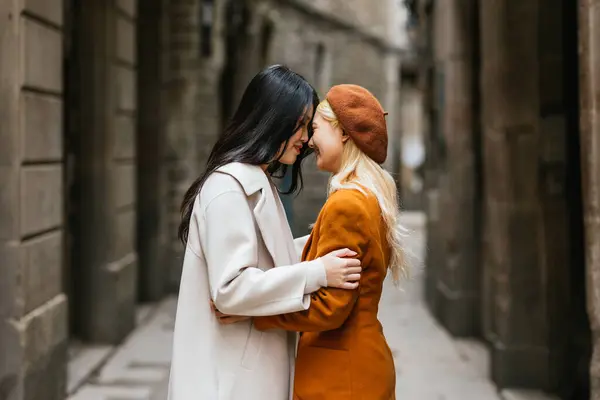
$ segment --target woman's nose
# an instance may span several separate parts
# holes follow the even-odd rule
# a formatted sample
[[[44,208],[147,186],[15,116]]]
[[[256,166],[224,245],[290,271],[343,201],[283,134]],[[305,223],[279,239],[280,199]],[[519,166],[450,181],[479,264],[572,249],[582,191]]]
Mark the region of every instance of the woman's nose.
[[[315,147],[314,146],[314,141],[312,137],[308,142],[308,146],[311,148]]]
[[[303,143],[307,143],[309,140],[308,133],[308,129],[303,129],[302,131],[301,140]]]

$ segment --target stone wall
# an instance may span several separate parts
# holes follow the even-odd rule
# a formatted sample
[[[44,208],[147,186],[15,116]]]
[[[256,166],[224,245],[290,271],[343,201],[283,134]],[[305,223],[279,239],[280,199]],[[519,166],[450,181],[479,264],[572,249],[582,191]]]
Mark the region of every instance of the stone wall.
[[[66,59],[69,64],[64,87],[68,90],[68,127],[65,134],[69,159],[65,208],[68,214],[69,238],[66,248],[68,279],[72,309],[71,331],[74,335],[85,341],[112,343],[119,343],[134,326],[137,275],[136,222],[136,153],[135,132],[137,108],[135,30],[136,4],[125,0],[108,3],[103,1],[71,2],[69,12],[72,29],[67,36],[70,44]]]
[[[578,129],[577,86],[578,77],[575,51],[577,47],[575,6],[556,0],[551,7],[540,7],[536,2],[525,2],[517,7],[500,2],[482,5],[482,60],[483,148],[485,197],[483,258],[485,294],[484,334],[493,343],[492,362],[493,377],[500,386],[532,386],[566,395],[586,384],[577,373],[581,363],[585,363],[587,326],[583,298],[584,289],[581,196]]]
[[[183,246],[176,236],[181,217],[180,207],[183,196],[190,185],[199,175],[203,169],[211,149],[221,128],[219,93],[223,53],[222,34],[223,2],[217,0],[213,10],[212,38],[201,36],[201,14],[199,1],[178,0],[163,2],[163,9],[166,15],[163,51],[164,62],[162,104],[164,138],[162,155],[165,181],[165,223],[163,227],[167,233],[166,244],[166,262],[168,266],[170,286],[175,289],[179,283],[183,252]],[[210,40],[210,54],[203,54],[201,40]]]
[[[0,101],[0,226],[0,352],[2,360],[0,364],[0,396],[4,399],[62,399],[66,380],[65,370],[67,335],[67,300],[62,286],[63,240],[63,153],[62,130],[63,121],[62,36],[63,18],[61,1],[5,1],[0,4]]]
[[[459,335],[480,335],[491,344],[492,377],[500,387],[530,387],[553,392],[567,398],[586,395],[587,378],[584,372],[589,354],[589,330],[585,308],[583,217],[581,194],[580,161],[579,127],[576,16],[577,9],[573,3],[555,0],[550,8],[531,1],[514,4],[504,1],[479,2],[474,24],[462,2],[435,2],[429,21],[434,44],[432,63],[427,73],[432,89],[428,96],[431,123],[427,172],[429,207],[427,278],[426,292],[431,309],[452,333]],[[463,305],[453,311],[454,303]]]
[[[168,210],[166,191],[167,187],[166,173],[163,163],[163,155],[165,142],[163,121],[164,117],[162,90],[163,84],[165,43],[163,43],[164,23],[167,18],[163,11],[162,0],[146,0],[138,3],[138,12],[136,37],[143,39],[137,41],[137,77],[137,129],[136,146],[137,176],[135,188],[138,194],[136,199],[137,209],[137,227],[136,243],[139,260],[138,299],[145,301],[159,300],[168,289],[167,239],[171,236],[166,227]]]
[[[478,329],[478,299],[477,234],[477,185],[475,173],[476,163],[476,143],[478,132],[473,115],[476,89],[474,83],[476,49],[473,35],[476,30],[478,17],[475,1],[448,1],[435,3],[432,11],[433,29],[433,44],[432,52],[434,96],[431,100],[436,115],[431,134],[440,157],[435,165],[429,165],[437,174],[436,182],[430,184],[427,191],[437,194],[431,198],[430,213],[434,215],[427,232],[437,244],[429,257],[428,279],[432,310],[451,332],[458,335],[473,335]]]
[[[590,399],[596,400],[600,399],[600,301],[597,294],[600,285],[600,168],[598,156],[600,149],[600,103],[598,103],[599,81],[599,75],[600,49],[597,44],[598,32],[600,25],[600,3],[589,0],[580,1],[579,18],[581,90],[581,144],[583,196],[585,223],[587,298],[587,306],[592,334],[593,353],[589,370],[591,377],[591,394]]]

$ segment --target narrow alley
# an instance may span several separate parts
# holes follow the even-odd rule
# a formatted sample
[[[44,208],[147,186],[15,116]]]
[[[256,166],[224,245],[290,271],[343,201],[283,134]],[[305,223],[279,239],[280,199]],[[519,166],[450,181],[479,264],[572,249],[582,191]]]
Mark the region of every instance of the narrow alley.
[[[404,224],[410,231],[408,245],[414,267],[410,280],[397,290],[389,281],[381,303],[380,317],[396,361],[397,381],[397,398],[415,400],[500,400],[495,388],[488,378],[487,353],[481,344],[466,340],[456,341],[433,319],[422,299],[423,274],[420,262],[424,254],[424,231],[425,219],[423,213],[411,212],[404,215]],[[171,348],[171,331],[173,324],[176,298],[171,297],[155,306],[153,310],[145,309],[139,313],[140,325],[121,347],[116,350],[100,370],[85,382],[69,382],[72,387],[80,386],[70,400],[105,400],[117,398],[121,400],[165,400],[166,396]],[[74,380],[78,374],[70,373]],[[73,366],[75,370],[83,366]]]
[[[182,269],[182,246],[177,234],[185,192],[204,170],[215,143],[231,123],[248,83],[260,71],[280,63],[303,77],[321,101],[333,86],[350,83],[365,87],[379,100],[386,116],[386,159],[381,165],[393,176],[410,236],[407,241],[413,267],[411,276],[398,290],[388,281],[379,312],[396,361],[398,400],[547,400],[600,400],[600,88],[600,0],[466,0],[0,0],[0,27],[0,400],[166,400],[173,322]],[[326,200],[329,175],[311,158],[302,163],[304,190],[281,197],[293,236],[306,236]],[[292,172],[275,181],[282,193],[295,181]]]

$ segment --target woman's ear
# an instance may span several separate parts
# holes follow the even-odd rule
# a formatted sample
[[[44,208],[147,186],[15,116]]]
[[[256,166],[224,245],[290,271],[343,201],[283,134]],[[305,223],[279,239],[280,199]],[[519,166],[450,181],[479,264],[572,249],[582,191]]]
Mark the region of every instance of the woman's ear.
[[[342,142],[345,143],[347,142],[350,137],[349,136],[346,132],[342,130]]]

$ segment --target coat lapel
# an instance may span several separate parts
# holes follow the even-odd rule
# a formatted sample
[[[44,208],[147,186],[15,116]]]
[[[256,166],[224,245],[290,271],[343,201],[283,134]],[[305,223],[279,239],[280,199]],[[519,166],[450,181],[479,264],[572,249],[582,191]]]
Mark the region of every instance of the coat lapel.
[[[293,243],[293,238],[282,207],[277,206],[279,201],[278,196],[265,173],[260,167],[246,164],[237,163],[233,163],[222,167],[218,171],[226,173],[237,179],[244,190],[247,196],[258,194],[259,198],[254,207],[253,213],[264,243],[276,266],[289,265],[295,260],[295,249]]]
[[[285,218],[285,215],[281,215],[277,202],[276,194],[267,180],[267,186],[263,188],[258,202],[254,210],[255,219],[266,247],[273,259],[276,266],[286,265],[291,263],[293,259],[289,251],[289,246],[293,246],[293,239]]]

